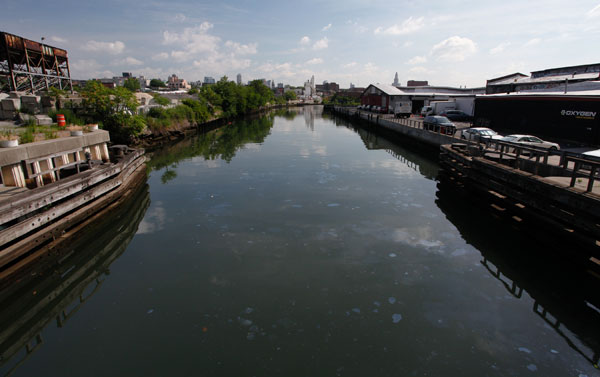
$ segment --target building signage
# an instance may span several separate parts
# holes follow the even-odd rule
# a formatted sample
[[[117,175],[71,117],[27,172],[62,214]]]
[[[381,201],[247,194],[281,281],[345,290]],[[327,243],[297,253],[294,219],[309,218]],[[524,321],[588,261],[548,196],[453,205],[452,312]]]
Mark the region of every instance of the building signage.
[[[562,110],[560,115],[565,116],[574,117],[578,119],[584,119],[593,120],[596,118],[597,112],[587,111]]]

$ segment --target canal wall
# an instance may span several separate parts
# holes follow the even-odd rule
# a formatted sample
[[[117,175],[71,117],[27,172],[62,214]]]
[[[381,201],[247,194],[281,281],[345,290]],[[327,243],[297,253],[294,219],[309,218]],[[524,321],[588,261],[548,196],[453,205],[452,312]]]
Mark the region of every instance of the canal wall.
[[[440,132],[435,132],[430,130],[424,129],[422,119],[400,118],[395,118],[390,114],[377,114],[369,112],[360,111],[353,107],[351,108],[338,106],[334,106],[333,111],[338,114],[358,119],[361,119],[373,125],[387,129],[403,136],[408,137],[429,145],[436,147],[440,147],[441,145],[454,143],[460,139],[451,135],[447,135]]]

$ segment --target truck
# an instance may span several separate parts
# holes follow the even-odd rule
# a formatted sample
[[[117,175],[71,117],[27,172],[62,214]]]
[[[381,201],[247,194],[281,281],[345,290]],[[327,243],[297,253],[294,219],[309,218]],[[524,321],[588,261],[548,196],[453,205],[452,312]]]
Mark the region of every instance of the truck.
[[[425,117],[429,115],[438,115],[442,113],[447,110],[452,110],[456,109],[456,102],[452,101],[432,101],[428,106],[424,106],[421,111],[421,115]]]
[[[395,102],[394,107],[394,113],[395,117],[399,118],[403,118],[410,117],[410,116],[412,112],[412,101],[408,100],[409,101],[399,101]]]

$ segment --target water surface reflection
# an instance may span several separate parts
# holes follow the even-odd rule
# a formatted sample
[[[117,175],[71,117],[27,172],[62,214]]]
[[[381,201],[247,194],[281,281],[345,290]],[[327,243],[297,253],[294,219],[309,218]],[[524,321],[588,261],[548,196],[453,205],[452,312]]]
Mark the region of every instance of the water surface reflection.
[[[74,239],[54,250],[43,261],[42,265],[17,274],[11,278],[11,284],[4,282],[5,287],[0,292],[1,305],[0,310],[0,375],[7,376],[13,373],[46,343],[45,347],[56,348],[58,339],[51,336],[47,338],[44,334],[54,320],[58,329],[63,328],[89,299],[99,290],[110,274],[110,265],[124,252],[135,233],[149,203],[148,187],[144,185],[131,200],[93,225],[93,229],[86,230],[76,235]]]
[[[478,228],[454,220],[456,211],[436,200],[438,164],[429,155],[399,146],[384,137],[320,114],[320,108],[306,108],[264,118],[257,123],[246,119],[213,133],[189,139],[155,154],[149,179],[152,202],[126,252],[111,265],[111,277],[60,333],[44,335],[56,347],[43,347],[17,371],[23,375],[77,375],[95,365],[88,375],[213,375],[466,376],[593,375],[594,342],[582,340],[579,354],[546,320],[531,310],[538,303],[550,310],[554,286],[534,285],[519,277],[528,273],[511,274],[495,251],[496,239],[490,236],[474,243],[462,228]],[[531,295],[510,292],[481,259],[491,262]],[[502,237],[505,246],[518,241],[512,233],[504,231]],[[561,318],[569,332],[580,334],[571,320]],[[573,308],[573,319],[583,310],[580,304]],[[584,322],[595,319],[585,314]],[[509,259],[518,265],[521,259]]]

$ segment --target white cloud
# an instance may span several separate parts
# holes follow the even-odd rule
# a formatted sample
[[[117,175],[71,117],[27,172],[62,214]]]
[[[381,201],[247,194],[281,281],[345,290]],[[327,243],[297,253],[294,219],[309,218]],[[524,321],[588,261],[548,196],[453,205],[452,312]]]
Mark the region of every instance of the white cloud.
[[[114,55],[119,54],[123,52],[125,48],[125,44],[121,41],[109,42],[100,42],[92,40],[87,42],[87,44],[82,47],[83,50],[93,52],[102,52]]]
[[[167,30],[163,32],[163,44],[168,45],[175,45],[183,49],[180,50],[175,50],[171,52],[171,57],[179,61],[184,61],[192,59],[195,54],[204,53],[209,53],[217,50],[221,39],[206,32],[214,26],[208,22],[204,22],[196,27],[186,28],[181,33],[173,32]]]
[[[524,44],[525,47],[528,47],[533,46],[539,44],[542,40],[539,38],[534,38],[532,39],[531,39]]]
[[[358,64],[355,62],[351,62],[343,65],[341,66],[346,69],[356,67]]]
[[[323,63],[323,59],[319,58],[314,58],[307,61],[306,64],[311,65],[321,64]]]
[[[165,60],[169,58],[169,54],[165,52],[164,52],[157,54],[152,57],[152,60],[158,61],[161,60]]]
[[[135,58],[131,57],[126,57],[125,59],[119,60],[113,62],[114,65],[119,65],[136,66],[143,65],[143,62]]]
[[[322,31],[328,31],[332,26],[332,25],[330,22],[328,25],[322,28]]]
[[[66,43],[67,41],[66,39],[56,36],[51,36],[50,39],[51,40],[54,42],[61,43]]]
[[[165,71],[161,68],[146,67],[144,68],[137,68],[136,71],[141,73],[140,74],[148,78],[152,78],[167,77],[168,75],[173,73],[172,71],[169,73]]]
[[[234,57],[225,57],[217,55],[218,56],[210,56],[203,59],[195,60],[193,61],[193,65],[200,68],[204,71],[214,73],[221,75],[226,71],[233,70],[239,70],[247,68],[251,66],[251,60],[247,59],[238,59]]]
[[[112,72],[107,70],[102,70],[103,66],[96,61],[92,59],[84,59],[80,60],[70,60],[71,76],[74,78],[98,78],[113,77],[116,75]]]
[[[287,61],[286,63],[274,64],[270,63],[266,63],[258,67],[258,71],[267,74],[276,74],[280,77],[290,78],[295,77],[297,73],[293,69],[293,65]]]
[[[187,18],[186,17],[184,14],[179,13],[174,16],[174,20],[177,22],[181,23],[186,21]]]
[[[241,44],[236,42],[228,41],[225,44],[226,47],[232,50],[233,53],[237,55],[243,55],[256,54],[257,52],[257,45],[256,43],[246,44]]]
[[[412,16],[405,20],[404,20],[400,26],[396,25],[396,24],[388,28],[384,29],[381,27],[376,28],[374,31],[375,34],[396,35],[404,35],[412,33],[417,31],[423,28],[425,24],[423,17],[413,18]]]
[[[450,62],[456,62],[463,61],[468,57],[474,54],[477,49],[476,44],[471,40],[467,38],[457,36],[453,36],[433,46],[430,54],[438,59],[438,60]]]
[[[600,4],[597,5],[597,6],[593,8],[585,14],[589,17],[596,17],[600,16]]]
[[[310,38],[308,36],[304,36],[301,38],[299,43],[302,45],[306,45],[310,44]]]
[[[193,27],[184,28],[183,31],[172,31],[168,30],[163,32],[163,44],[173,46],[173,50],[169,54],[170,59],[176,62],[192,62],[193,68],[188,70],[192,75],[196,75],[199,67],[205,74],[221,75],[228,71],[245,69],[251,66],[252,60],[242,57],[248,55],[252,55],[257,53],[257,43],[244,44],[229,40],[223,43],[220,37],[211,34],[210,31],[214,25],[208,22],[204,22]],[[160,53],[152,58],[155,60],[163,60],[166,58],[165,53]]]
[[[419,67],[414,67],[409,70],[410,73],[419,74],[432,74],[436,72],[432,70],[430,70],[424,67],[418,66]]]
[[[405,43],[404,41],[403,47],[409,47],[413,45],[415,43],[411,41],[406,41]]]
[[[415,56],[406,62],[406,64],[412,65],[421,64],[427,62],[427,60],[426,56]]]
[[[489,50],[491,55],[495,55],[505,51],[503,50],[511,44],[508,42],[504,42]]]
[[[313,44],[313,50],[319,50],[328,48],[328,43],[329,41],[327,37],[325,37],[317,41]]]
[[[373,63],[371,62],[369,62],[364,65],[364,71],[368,73],[372,73],[378,71],[379,68]]]

